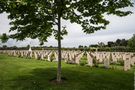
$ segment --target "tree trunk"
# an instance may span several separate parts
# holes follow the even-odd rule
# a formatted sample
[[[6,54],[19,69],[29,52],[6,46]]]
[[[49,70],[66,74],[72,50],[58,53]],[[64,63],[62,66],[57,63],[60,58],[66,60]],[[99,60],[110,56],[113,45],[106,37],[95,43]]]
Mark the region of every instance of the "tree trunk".
[[[62,16],[58,15],[58,62],[57,75],[57,82],[61,82],[61,17]]]

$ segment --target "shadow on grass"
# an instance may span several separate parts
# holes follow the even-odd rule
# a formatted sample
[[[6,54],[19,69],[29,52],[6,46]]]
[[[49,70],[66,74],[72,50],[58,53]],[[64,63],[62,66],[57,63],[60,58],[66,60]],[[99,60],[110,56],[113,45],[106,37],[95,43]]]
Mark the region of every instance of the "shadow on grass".
[[[53,83],[52,83],[49,81],[55,77],[56,77],[56,68],[48,68],[44,69],[42,68],[38,68],[33,70],[30,75],[28,75],[20,76],[12,80],[12,83],[14,84],[11,85],[9,90],[133,90],[133,85],[130,84],[134,83],[132,81],[133,75],[130,74],[120,73],[117,72],[113,74],[113,72],[110,73],[106,71],[101,71],[101,72],[97,70],[98,71],[93,71],[91,70],[90,72],[80,71],[75,69],[69,68],[63,68],[62,70],[62,74],[64,78],[65,76],[67,80],[62,84],[61,85],[57,85]],[[121,75],[121,74],[125,74],[126,75]]]

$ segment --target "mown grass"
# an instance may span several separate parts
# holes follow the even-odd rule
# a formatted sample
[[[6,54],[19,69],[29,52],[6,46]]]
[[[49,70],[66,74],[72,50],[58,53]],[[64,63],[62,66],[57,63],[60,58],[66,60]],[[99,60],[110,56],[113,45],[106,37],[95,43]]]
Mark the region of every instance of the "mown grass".
[[[29,59],[13,57],[10,57],[6,55],[0,55],[0,90],[133,90],[134,88],[134,75],[133,73],[135,69],[133,69],[130,71],[125,72],[121,70],[116,69],[112,69],[96,68],[86,67],[88,66],[73,65],[62,63],[62,76],[66,78],[67,80],[63,83],[59,85],[55,84],[49,81],[55,77],[56,77],[57,65],[57,63],[55,62],[40,61],[40,60]]]

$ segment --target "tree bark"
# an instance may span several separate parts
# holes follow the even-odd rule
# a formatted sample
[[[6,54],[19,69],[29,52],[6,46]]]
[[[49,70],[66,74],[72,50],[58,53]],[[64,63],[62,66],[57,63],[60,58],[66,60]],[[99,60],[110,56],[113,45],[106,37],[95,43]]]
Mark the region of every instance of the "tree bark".
[[[61,17],[62,16],[58,15],[58,62],[57,75],[57,82],[61,82]]]

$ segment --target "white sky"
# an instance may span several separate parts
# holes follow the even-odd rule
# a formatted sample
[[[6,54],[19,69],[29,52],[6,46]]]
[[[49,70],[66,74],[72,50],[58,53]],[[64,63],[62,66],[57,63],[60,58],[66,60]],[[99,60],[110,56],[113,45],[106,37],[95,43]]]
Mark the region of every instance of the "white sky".
[[[109,15],[111,16],[106,16],[106,17],[110,22],[111,23],[107,26],[106,30],[101,30],[96,32],[92,34],[87,34],[83,33],[81,26],[76,24],[71,24],[70,22],[66,21],[62,21],[62,25],[66,25],[68,31],[68,35],[63,37],[65,38],[62,41],[62,47],[78,47],[80,45],[84,45],[88,46],[92,44],[97,44],[98,42],[102,42],[107,43],[109,41],[116,41],[116,39],[124,39],[122,38],[128,39],[130,38],[135,34],[135,8],[131,8],[131,9],[134,13],[128,16],[124,17],[120,17]],[[6,44],[6,45],[11,46],[26,46],[31,43],[32,46],[36,46],[40,44],[39,43],[38,40],[36,40],[26,39],[28,40],[16,42],[15,40],[9,40]],[[3,13],[5,14],[0,14],[0,34],[4,33],[8,33],[10,27],[9,24],[10,21],[7,18],[7,14]],[[45,42],[45,46],[57,46],[57,41],[52,37],[51,36],[46,44]]]

